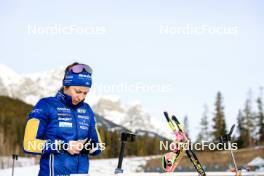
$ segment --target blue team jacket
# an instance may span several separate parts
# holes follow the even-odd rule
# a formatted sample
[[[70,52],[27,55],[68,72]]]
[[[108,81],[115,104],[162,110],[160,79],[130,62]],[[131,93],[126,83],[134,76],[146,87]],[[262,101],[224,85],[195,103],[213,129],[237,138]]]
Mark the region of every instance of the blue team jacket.
[[[74,140],[91,139],[97,143],[102,143],[97,128],[93,111],[87,103],[82,102],[75,106],[71,102],[71,97],[65,94],[60,90],[55,97],[42,98],[35,106],[29,115],[27,121],[24,138],[23,146],[25,153],[37,154],[41,154],[39,176],[50,176],[76,174],[88,174],[89,168],[89,159],[87,154],[70,155],[66,150],[55,150],[50,147],[40,148],[35,146],[48,146],[45,144],[53,144],[59,141],[66,143]],[[91,155],[98,155],[101,151],[100,147]]]

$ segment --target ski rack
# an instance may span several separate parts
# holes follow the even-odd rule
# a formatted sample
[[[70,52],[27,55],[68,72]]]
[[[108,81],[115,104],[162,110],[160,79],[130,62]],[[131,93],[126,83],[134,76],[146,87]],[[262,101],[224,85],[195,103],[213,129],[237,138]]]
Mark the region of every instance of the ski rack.
[[[186,153],[188,157],[193,165],[195,169],[200,175],[201,176],[206,176],[206,174],[201,164],[196,155],[191,149],[190,147],[189,150],[185,150]],[[172,118],[170,118],[168,113],[165,110],[164,114],[167,121],[171,129],[174,131],[178,128],[178,129],[184,136],[184,137],[190,141],[186,136],[184,132],[183,128],[182,128],[180,123],[175,115],[172,116]],[[176,123],[176,127],[175,125]]]

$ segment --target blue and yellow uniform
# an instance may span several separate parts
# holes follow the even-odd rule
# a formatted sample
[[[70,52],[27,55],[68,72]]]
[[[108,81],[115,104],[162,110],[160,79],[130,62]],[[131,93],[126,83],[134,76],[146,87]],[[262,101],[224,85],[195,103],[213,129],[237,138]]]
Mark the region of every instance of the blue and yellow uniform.
[[[71,97],[65,94],[60,90],[55,97],[42,98],[33,109],[28,118],[24,138],[24,150],[28,153],[41,154],[39,176],[65,175],[82,173],[87,175],[89,167],[89,160],[87,154],[71,155],[66,151],[52,148],[51,145],[47,148],[45,144],[54,144],[59,141],[65,143],[72,141],[82,140],[87,138],[92,140],[99,144],[101,141],[97,128],[93,111],[87,103],[82,102],[75,106],[72,105],[71,101]],[[91,154],[96,155],[100,153],[101,151],[100,147]]]

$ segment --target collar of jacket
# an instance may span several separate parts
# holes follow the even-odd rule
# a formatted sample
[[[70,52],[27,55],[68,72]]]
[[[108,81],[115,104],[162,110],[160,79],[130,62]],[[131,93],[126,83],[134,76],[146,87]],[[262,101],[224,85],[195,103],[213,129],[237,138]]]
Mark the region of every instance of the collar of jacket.
[[[74,108],[78,108],[83,105],[83,102],[85,101],[83,101],[76,105],[72,104],[72,97],[64,93],[63,94],[63,90],[59,90],[56,95],[57,98],[64,104],[69,107]]]

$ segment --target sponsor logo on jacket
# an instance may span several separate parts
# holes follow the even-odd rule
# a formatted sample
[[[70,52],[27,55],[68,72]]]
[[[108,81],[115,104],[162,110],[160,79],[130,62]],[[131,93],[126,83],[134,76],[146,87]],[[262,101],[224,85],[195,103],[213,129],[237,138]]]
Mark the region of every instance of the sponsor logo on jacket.
[[[79,108],[78,110],[77,108],[77,112],[81,114],[82,114],[86,113],[86,109]]]
[[[59,117],[58,120],[61,121],[71,121],[73,119],[71,118],[65,118]]]
[[[88,130],[88,127],[86,126],[80,126],[80,129],[87,130]]]
[[[91,78],[91,76],[89,75],[81,74],[77,75],[82,78]]]
[[[69,79],[73,78],[73,76],[69,75],[68,75],[64,78]]]
[[[68,108],[58,107],[57,107],[57,111],[68,112],[72,111]]]
[[[31,113],[42,113],[43,111],[43,109],[33,109]]]
[[[78,118],[83,119],[89,119],[89,116],[79,115],[78,114]]]
[[[68,122],[59,122],[59,127],[72,128],[72,123]]]

